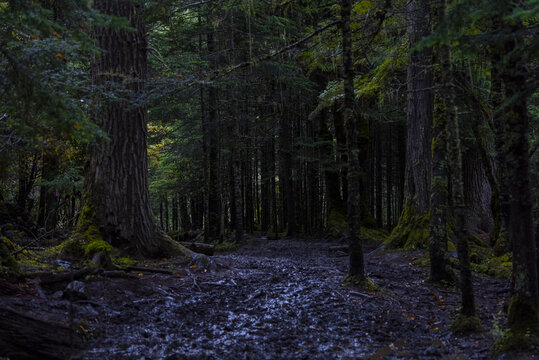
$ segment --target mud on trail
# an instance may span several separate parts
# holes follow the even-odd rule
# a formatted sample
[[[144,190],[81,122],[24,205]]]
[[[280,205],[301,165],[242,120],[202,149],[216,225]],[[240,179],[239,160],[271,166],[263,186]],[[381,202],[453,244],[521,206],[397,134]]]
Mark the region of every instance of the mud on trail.
[[[71,305],[67,300],[4,298],[2,303],[18,310],[60,317],[70,314],[82,323],[88,338],[85,350],[78,355],[85,359],[324,359],[332,358],[351,359],[490,359],[489,349],[497,337],[490,329],[504,326],[503,302],[508,298],[509,285],[507,281],[475,275],[476,301],[480,318],[487,331],[481,334],[456,338],[449,330],[450,321],[458,312],[460,296],[456,290],[439,289],[425,282],[427,270],[411,264],[421,254],[417,252],[372,252],[366,256],[367,270],[371,279],[382,288],[379,292],[361,292],[341,287],[349,258],[327,250],[336,243],[285,240],[269,241],[256,239],[232,253],[213,256],[215,265],[208,270],[184,267],[173,276],[164,274],[139,274],[138,279],[96,279],[86,283],[88,299],[76,301]]]

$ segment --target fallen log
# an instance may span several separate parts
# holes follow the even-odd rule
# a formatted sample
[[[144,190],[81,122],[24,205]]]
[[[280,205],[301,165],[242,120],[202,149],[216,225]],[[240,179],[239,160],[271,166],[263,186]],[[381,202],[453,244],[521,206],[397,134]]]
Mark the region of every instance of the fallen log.
[[[82,346],[83,342],[82,337],[72,329],[62,324],[45,321],[10,309],[0,308],[0,356],[16,359],[69,359]]]
[[[214,251],[215,247],[213,244],[209,244],[194,242],[181,242],[180,244],[192,251],[206,255],[210,256],[214,255]]]

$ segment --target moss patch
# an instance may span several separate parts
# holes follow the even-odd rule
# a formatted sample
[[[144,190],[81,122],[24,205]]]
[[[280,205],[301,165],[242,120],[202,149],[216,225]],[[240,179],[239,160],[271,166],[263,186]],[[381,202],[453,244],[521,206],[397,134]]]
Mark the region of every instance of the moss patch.
[[[59,256],[61,259],[68,260],[76,260],[84,258],[85,252],[85,245],[81,238],[77,237],[73,237],[63,242],[59,247],[60,251]]]
[[[18,275],[20,270],[19,264],[13,255],[10,255],[19,248],[18,246],[5,236],[0,236],[0,275]]]
[[[484,331],[484,330],[478,317],[476,316],[470,316],[459,314],[456,319],[451,322],[450,328],[453,333],[460,336],[464,335],[468,335],[474,333],[478,333]]]
[[[110,244],[103,240],[99,239],[91,242],[86,245],[85,250],[85,255],[90,257],[96,253],[109,253],[111,252],[113,248]]]
[[[364,276],[352,275],[347,275],[343,281],[343,286],[345,287],[362,291],[378,291],[379,287],[373,282],[368,278]]]
[[[413,250],[424,249],[428,247],[430,231],[430,214],[428,213],[420,216],[416,215],[412,205],[407,205],[403,211],[398,224],[393,230],[385,244],[392,248],[402,248],[406,250]]]
[[[473,252],[476,256],[471,257],[472,262],[471,265],[473,269],[477,272],[481,273],[497,278],[501,278],[508,279],[511,277],[512,267],[512,253],[507,253],[497,257],[490,255],[485,255],[485,252],[490,252],[490,250],[485,248],[481,249],[475,248]]]
[[[177,242],[176,242],[169,237],[167,235],[164,240],[161,242],[160,253],[159,255],[170,257],[178,256],[187,259],[191,259],[193,252]]]
[[[539,345],[539,313],[529,301],[528,299],[517,295],[513,295],[510,302],[508,312],[508,324],[510,329],[503,333],[502,337],[494,344],[492,349],[495,354],[510,351],[527,351],[536,349]]]
[[[114,258],[112,259],[112,263],[119,268],[123,269],[128,267],[130,266],[134,266],[136,263],[136,261],[132,259],[124,257],[120,258]]]

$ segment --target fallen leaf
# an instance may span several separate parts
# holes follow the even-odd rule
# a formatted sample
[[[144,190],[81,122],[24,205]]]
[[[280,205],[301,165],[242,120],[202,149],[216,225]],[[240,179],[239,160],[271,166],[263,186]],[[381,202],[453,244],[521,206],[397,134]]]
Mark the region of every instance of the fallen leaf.
[[[138,276],[142,277],[144,274],[142,273],[138,273]]]
[[[62,54],[61,53],[57,53],[56,56],[58,58],[62,60],[66,63],[67,61],[66,57]]]
[[[198,265],[192,265],[191,268],[194,269],[198,268]]]

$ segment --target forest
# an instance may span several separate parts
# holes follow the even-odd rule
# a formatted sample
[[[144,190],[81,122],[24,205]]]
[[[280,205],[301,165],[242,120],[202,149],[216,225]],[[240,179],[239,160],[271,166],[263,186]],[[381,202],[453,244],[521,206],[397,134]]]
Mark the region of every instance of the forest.
[[[539,0],[0,0],[0,359],[539,359]]]

